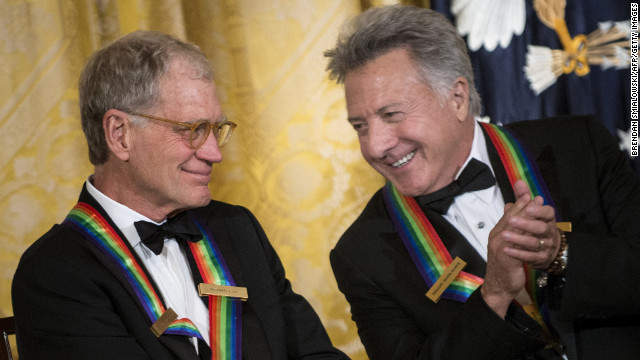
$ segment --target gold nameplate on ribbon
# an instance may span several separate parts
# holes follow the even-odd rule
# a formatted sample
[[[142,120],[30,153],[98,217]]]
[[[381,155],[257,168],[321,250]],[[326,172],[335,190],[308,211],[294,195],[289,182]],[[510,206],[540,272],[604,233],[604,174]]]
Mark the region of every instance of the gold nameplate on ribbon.
[[[219,285],[204,283],[200,283],[198,286],[199,296],[222,296],[236,298],[245,301],[248,299],[248,293],[246,287],[239,287]]]
[[[571,232],[572,230],[572,223],[570,222],[557,222],[556,225],[557,228],[564,232]]]
[[[435,303],[437,303],[441,295],[458,275],[466,265],[467,263],[458,257],[456,257],[449,266],[448,265],[441,276],[429,290],[426,294],[426,296]]]
[[[174,310],[168,308],[158,319],[150,328],[156,337],[160,337],[164,332],[178,317]]]

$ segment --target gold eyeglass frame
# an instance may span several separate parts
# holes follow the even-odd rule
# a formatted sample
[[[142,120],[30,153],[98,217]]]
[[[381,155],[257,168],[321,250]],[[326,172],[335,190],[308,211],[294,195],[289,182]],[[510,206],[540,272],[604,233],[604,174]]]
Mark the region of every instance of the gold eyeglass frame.
[[[177,121],[163,118],[151,115],[136,113],[132,113],[131,115],[143,117],[158,121],[180,126],[184,127],[190,130],[189,139],[190,148],[197,149],[202,146],[208,137],[212,130],[215,132],[222,126],[231,126],[226,136],[221,142],[216,135],[216,141],[219,147],[224,146],[230,139],[234,129],[237,127],[237,124],[231,121],[226,120],[212,124],[208,121],[202,120],[191,123]],[[195,131],[201,124],[207,124],[208,129],[203,138],[196,147],[193,144]]]

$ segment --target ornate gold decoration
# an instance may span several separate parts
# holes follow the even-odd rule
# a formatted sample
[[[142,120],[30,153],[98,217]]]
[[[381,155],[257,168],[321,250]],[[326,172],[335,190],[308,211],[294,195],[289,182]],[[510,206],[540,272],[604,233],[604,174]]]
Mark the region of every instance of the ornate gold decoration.
[[[587,35],[581,34],[571,37],[565,19],[566,0],[534,0],[533,5],[539,19],[548,27],[555,31],[563,47],[562,51],[541,46],[529,45],[525,69],[526,77],[530,82],[532,90],[538,95],[555,82],[557,78],[563,74],[574,73],[579,76],[584,76],[590,72],[590,66],[597,65],[606,68],[614,66],[621,68],[629,66],[630,62],[630,49],[629,30],[622,26],[613,22],[601,23],[599,28]]]

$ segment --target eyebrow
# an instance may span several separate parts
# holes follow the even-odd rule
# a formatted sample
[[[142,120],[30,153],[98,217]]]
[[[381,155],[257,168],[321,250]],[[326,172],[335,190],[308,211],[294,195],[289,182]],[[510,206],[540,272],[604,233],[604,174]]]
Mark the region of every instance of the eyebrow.
[[[376,110],[375,113],[376,115],[380,115],[384,113],[388,110],[388,108],[399,105],[399,103],[391,103],[393,104],[386,105]],[[353,122],[366,120],[362,117],[347,117],[347,121],[351,123]]]

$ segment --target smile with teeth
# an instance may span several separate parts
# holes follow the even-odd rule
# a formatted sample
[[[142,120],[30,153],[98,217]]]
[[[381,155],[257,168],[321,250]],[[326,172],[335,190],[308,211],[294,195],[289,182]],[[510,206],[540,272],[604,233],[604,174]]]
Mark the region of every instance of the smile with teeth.
[[[406,155],[402,158],[392,164],[393,167],[401,167],[405,165],[413,158],[416,153],[416,151],[414,151]]]

